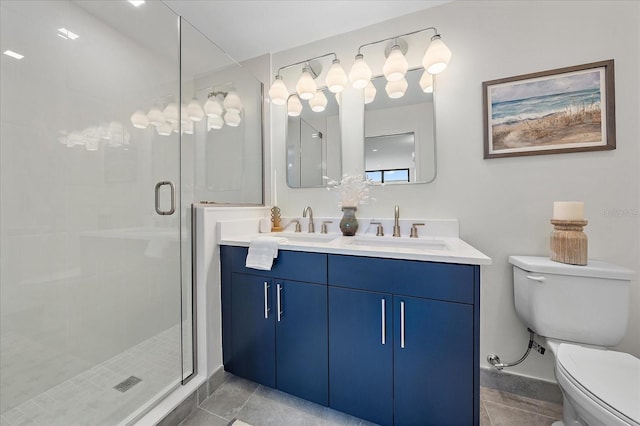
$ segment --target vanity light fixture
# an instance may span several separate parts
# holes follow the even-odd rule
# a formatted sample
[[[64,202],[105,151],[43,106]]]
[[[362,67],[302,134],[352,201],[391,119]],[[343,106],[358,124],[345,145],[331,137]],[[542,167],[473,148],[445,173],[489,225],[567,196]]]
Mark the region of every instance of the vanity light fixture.
[[[288,115],[297,113],[298,104],[290,96],[281,74],[282,70],[296,66],[303,65],[302,73],[295,85],[298,103],[300,99],[311,101],[318,90],[318,84],[315,80],[322,72],[322,65],[316,60],[329,56],[334,56],[332,64],[326,75],[325,82],[327,88],[333,93],[339,93],[346,87],[347,81],[347,76],[338,59],[335,53],[325,54],[287,65],[279,68],[277,73],[268,93],[271,100],[274,105],[282,105],[287,104]]]
[[[194,98],[188,105],[186,109],[186,116],[193,122],[197,122],[202,120],[205,114],[197,99]]]
[[[165,121],[171,124],[177,123],[178,121],[178,109],[176,104],[174,103],[169,103],[164,109],[162,112],[164,117]]]
[[[431,37],[430,42],[422,59],[422,64],[428,76],[423,76],[421,83],[421,89],[427,93],[433,92],[433,80],[431,75],[440,73],[446,68],[451,58],[451,52],[442,40],[435,26],[422,29],[372,42],[361,45],[358,49],[355,61],[349,73],[349,79],[355,89],[363,89],[368,86],[372,76],[371,70],[364,60],[363,48],[384,42],[390,42],[384,50],[387,58],[383,66],[383,73],[388,83],[386,89],[387,93],[392,93],[396,96],[402,96],[407,89],[400,90],[404,84],[389,84],[404,80],[409,65],[404,55],[408,49],[406,41],[402,38],[426,31],[432,31],[436,34]]]
[[[148,127],[150,123],[150,121],[148,117],[143,110],[137,110],[131,117],[130,119],[133,126],[137,128],[144,129]]]
[[[240,125],[241,119],[240,115],[238,112],[234,112],[234,111],[229,110],[225,113],[224,117],[224,121],[228,126],[233,127],[237,127]]]
[[[223,118],[220,116],[216,116],[212,117],[207,117],[207,130],[213,130],[211,129],[218,130],[223,128],[224,122]]]
[[[158,127],[164,124],[165,120],[164,116],[162,112],[158,106],[153,106],[147,115],[150,124],[156,127]]]
[[[221,118],[224,111],[222,105],[219,101],[217,97],[214,93],[210,93],[206,102],[205,103],[203,108],[206,115],[210,118],[220,117]]]
[[[230,91],[224,95],[224,99],[223,104],[224,108],[228,111],[239,115],[242,110],[243,106],[240,98],[236,91]]]

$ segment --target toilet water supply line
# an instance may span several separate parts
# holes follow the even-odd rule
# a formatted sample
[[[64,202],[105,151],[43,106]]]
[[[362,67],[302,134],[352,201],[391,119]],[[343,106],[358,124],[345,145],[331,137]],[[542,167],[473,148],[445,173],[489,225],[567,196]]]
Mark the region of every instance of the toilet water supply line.
[[[534,341],[534,335],[535,335],[534,331],[527,327],[529,334],[529,341],[527,349],[523,356],[519,360],[514,362],[510,362],[502,363],[499,356],[496,354],[491,354],[487,357],[487,361],[497,369],[497,370],[501,370],[506,367],[511,367],[515,366],[519,364],[525,360],[529,354],[532,348]]]

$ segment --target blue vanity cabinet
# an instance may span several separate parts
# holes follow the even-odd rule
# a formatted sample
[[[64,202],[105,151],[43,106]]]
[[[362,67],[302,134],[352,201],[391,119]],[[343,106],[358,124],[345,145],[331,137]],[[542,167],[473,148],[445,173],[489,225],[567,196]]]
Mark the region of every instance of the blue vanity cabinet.
[[[328,350],[326,266],[327,256],[323,254],[281,251],[270,272],[246,268],[244,264],[248,248],[221,246],[223,340],[223,362],[226,370],[241,377],[266,385],[323,405],[328,405]]]
[[[337,409],[383,425],[462,425],[479,424],[479,266],[335,255],[329,255],[329,316],[330,406]]]

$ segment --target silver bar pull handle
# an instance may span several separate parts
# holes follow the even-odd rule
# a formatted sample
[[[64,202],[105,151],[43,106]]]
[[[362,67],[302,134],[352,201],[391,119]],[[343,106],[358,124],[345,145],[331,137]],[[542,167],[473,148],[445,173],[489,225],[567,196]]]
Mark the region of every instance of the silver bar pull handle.
[[[265,281],[264,284],[264,318],[267,319],[268,319],[269,308],[268,307],[268,292],[269,286],[268,282]]]
[[[277,321],[280,322],[281,320],[282,312],[281,303],[281,296],[282,288],[281,284],[277,284]]]
[[[381,341],[382,345],[386,345],[386,320],[385,322],[386,316],[386,299],[382,298],[381,301],[381,334],[382,332]]]
[[[158,215],[172,215],[175,211],[175,185],[170,181],[160,181],[155,186],[155,209]],[[170,190],[170,210],[162,210],[160,206],[160,188],[165,185],[169,186]]]
[[[401,319],[400,317],[401,323],[401,348],[404,349],[405,347],[405,305],[404,301],[400,301],[400,311]]]
[[[545,281],[545,277],[543,276],[536,276],[528,275],[525,277],[531,280],[539,282],[543,282]]]

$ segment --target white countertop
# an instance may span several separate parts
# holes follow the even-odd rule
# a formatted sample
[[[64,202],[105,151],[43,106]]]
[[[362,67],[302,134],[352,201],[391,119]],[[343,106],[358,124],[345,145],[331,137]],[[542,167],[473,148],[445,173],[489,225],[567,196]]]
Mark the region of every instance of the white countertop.
[[[262,236],[271,236],[284,239],[278,247],[283,250],[299,251],[386,258],[478,265],[488,265],[492,263],[490,258],[461,239],[453,236],[421,237],[416,239],[403,236],[398,238],[385,236],[380,238],[370,234],[348,237],[336,232],[331,232],[327,234],[312,234],[310,238],[323,238],[322,242],[313,242],[305,240],[307,232],[296,233],[289,231],[274,233],[246,233],[238,232],[239,228],[244,228],[237,222],[220,222],[219,244],[224,245],[248,247],[253,239]],[[428,247],[433,243],[434,247]]]

